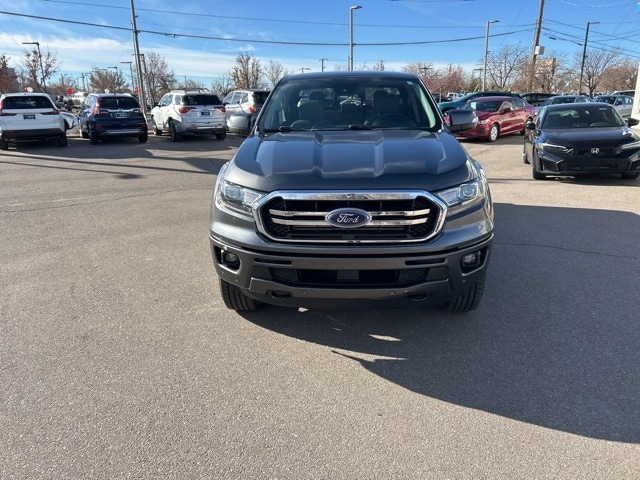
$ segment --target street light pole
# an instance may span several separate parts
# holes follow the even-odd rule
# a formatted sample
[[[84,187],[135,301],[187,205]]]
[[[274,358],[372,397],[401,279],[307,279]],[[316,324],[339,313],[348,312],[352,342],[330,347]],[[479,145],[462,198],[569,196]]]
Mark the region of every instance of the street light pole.
[[[583,78],[584,67],[586,58],[587,46],[589,32],[589,28],[591,24],[597,24],[601,22],[595,21],[593,22],[587,22],[586,29],[585,39],[583,48],[583,52],[581,66],[579,82],[578,89],[578,94],[580,94],[582,86]]]
[[[46,87],[46,81],[44,73],[44,69],[43,64],[42,57],[40,49],[40,45],[37,41],[35,42],[22,42],[22,44],[27,45],[36,45],[37,48],[40,67],[41,74],[42,78],[42,83],[44,91],[45,94],[47,90]]]
[[[485,47],[484,58],[483,73],[482,86],[482,90],[485,91],[486,80],[487,66],[488,50],[489,32],[489,28],[490,24],[499,22],[499,20],[489,20],[486,24]]]
[[[349,67],[349,71],[353,71],[353,50],[354,46],[353,35],[353,11],[362,8],[361,6],[357,5],[355,6],[351,6],[350,9],[350,46]]]

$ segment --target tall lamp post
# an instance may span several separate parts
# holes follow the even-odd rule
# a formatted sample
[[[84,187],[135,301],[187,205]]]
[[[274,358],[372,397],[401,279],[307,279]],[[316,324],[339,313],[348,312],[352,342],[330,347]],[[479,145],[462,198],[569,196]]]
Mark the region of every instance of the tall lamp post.
[[[589,32],[589,28],[591,24],[597,24],[601,22],[596,21],[591,22],[587,22],[586,29],[585,39],[583,47],[583,52],[581,66],[579,81],[578,88],[578,94],[580,94],[582,86],[583,78],[584,67],[586,58],[587,46]]]
[[[353,12],[358,9],[362,8],[361,6],[357,5],[355,6],[351,6],[350,9],[350,46],[349,67],[349,71],[353,71],[353,50],[354,46],[353,35]]]
[[[37,42],[22,42],[22,44],[27,45],[36,45],[37,48],[39,61],[43,87],[44,91],[45,94],[47,90],[46,87],[46,80],[44,74],[43,62],[42,59],[39,42],[35,41]]]
[[[485,90],[487,70],[488,47],[489,35],[489,28],[490,24],[499,22],[499,20],[489,20],[486,24],[485,47],[484,58],[483,71],[482,88],[483,92]]]

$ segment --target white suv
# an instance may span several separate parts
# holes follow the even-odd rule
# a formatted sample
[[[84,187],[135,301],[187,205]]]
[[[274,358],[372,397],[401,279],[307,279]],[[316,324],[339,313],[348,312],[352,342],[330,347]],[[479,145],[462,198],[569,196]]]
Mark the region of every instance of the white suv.
[[[7,150],[10,142],[50,140],[56,139],[59,146],[67,146],[66,127],[65,121],[49,96],[43,93],[25,93],[9,93],[0,95],[0,150]]]
[[[206,91],[197,90],[193,91],[173,90],[163,96],[158,104],[152,109],[149,124],[155,135],[161,135],[165,132],[169,133],[172,141],[179,142],[184,134],[198,135],[203,134],[215,134],[217,139],[222,140],[226,137],[226,121],[225,108],[217,95]]]

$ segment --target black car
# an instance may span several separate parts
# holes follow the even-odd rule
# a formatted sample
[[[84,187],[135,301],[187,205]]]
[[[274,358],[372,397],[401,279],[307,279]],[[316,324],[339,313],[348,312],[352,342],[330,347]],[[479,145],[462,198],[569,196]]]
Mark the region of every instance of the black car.
[[[532,177],[538,180],[553,176],[573,176],[585,174],[619,174],[625,179],[637,179],[640,175],[640,136],[629,127],[638,124],[638,120],[630,119],[625,122],[612,105],[601,103],[571,103],[545,106],[541,108],[535,121],[526,124],[523,159],[525,163],[532,165]]]
[[[528,103],[536,107],[541,105],[544,101],[551,97],[557,95],[553,93],[535,92],[531,92],[529,93],[525,93],[520,96]]]
[[[79,125],[82,138],[89,138],[92,144],[98,144],[103,137],[137,137],[140,143],[148,142],[148,129],[146,119],[137,99],[130,94],[122,93],[93,93],[86,96],[84,104],[78,114]]]

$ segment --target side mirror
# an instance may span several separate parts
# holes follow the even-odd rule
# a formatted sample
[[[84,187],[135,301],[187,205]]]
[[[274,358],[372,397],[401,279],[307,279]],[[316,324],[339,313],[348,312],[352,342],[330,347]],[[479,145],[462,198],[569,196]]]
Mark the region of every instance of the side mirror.
[[[530,121],[525,124],[525,129],[528,130],[535,131],[536,129],[535,123]]]
[[[446,111],[449,117],[449,121],[448,125],[451,132],[459,132],[469,130],[477,127],[478,119],[476,112],[470,109],[454,109]]]
[[[635,118],[631,118],[631,117],[627,119],[627,125],[630,127],[637,125],[640,123],[640,120],[639,120]]]
[[[510,107],[505,107],[502,112],[504,114],[508,113],[512,111],[512,108]]]

